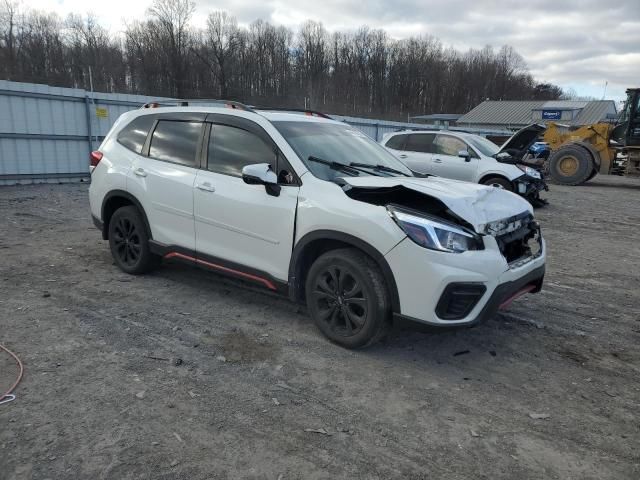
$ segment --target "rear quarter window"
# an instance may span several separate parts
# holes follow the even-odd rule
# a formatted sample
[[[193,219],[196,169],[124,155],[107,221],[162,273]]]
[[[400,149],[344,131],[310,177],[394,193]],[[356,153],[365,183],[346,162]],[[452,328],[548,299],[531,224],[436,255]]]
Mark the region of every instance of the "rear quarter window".
[[[135,118],[120,131],[117,138],[118,142],[130,150],[140,155],[150,129],[151,129],[155,120],[155,115],[144,115]]]
[[[392,149],[399,150],[403,150],[405,141],[406,139],[406,135],[395,135],[390,139],[386,142],[385,146]]]

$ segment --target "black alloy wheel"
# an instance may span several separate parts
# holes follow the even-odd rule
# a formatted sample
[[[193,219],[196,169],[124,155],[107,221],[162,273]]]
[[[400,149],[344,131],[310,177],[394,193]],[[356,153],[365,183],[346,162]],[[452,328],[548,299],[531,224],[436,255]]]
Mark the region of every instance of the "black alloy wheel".
[[[130,274],[140,274],[148,272],[158,266],[161,259],[150,251],[148,234],[141,214],[135,206],[130,205],[118,209],[112,216],[109,222],[109,242],[112,255],[119,268]]]
[[[130,267],[134,267],[139,260],[142,252],[141,239],[134,223],[129,219],[125,217],[120,217],[114,227],[114,243],[117,256],[122,263]]]
[[[391,311],[388,290],[383,276],[376,262],[361,251],[354,248],[345,248],[326,252],[316,259],[309,270],[306,279],[305,288],[307,308],[310,315],[322,333],[335,343],[347,348],[357,348],[370,345],[381,339],[386,333],[390,325]]]
[[[320,320],[327,323],[328,328],[337,335],[344,336],[353,336],[361,331],[366,322],[368,310],[367,303],[361,282],[357,278],[357,274],[347,268],[333,265],[327,268],[316,277],[314,289],[312,293]]]

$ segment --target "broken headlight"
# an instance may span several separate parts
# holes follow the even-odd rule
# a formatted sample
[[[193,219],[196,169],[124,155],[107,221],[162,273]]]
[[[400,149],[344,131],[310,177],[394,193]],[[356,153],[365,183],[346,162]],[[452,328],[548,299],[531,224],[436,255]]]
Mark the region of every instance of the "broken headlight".
[[[471,231],[457,225],[451,224],[443,220],[406,209],[390,205],[386,207],[394,220],[412,241],[425,248],[446,252],[459,253],[470,250],[479,250],[484,247],[480,236]]]
[[[517,167],[521,170],[527,175],[535,179],[542,179],[541,175],[539,171],[531,167],[523,165],[517,165]]]

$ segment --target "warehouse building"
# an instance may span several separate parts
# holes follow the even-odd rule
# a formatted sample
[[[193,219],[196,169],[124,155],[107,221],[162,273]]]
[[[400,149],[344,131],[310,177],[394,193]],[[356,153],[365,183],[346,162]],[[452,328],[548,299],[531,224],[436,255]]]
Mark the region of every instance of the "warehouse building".
[[[457,120],[457,125],[461,127],[487,129],[501,129],[516,130],[532,123],[544,123],[551,121],[572,126],[581,126],[615,119],[617,115],[615,102],[610,100],[582,101],[563,100],[553,101],[494,101],[488,100],[483,102]]]

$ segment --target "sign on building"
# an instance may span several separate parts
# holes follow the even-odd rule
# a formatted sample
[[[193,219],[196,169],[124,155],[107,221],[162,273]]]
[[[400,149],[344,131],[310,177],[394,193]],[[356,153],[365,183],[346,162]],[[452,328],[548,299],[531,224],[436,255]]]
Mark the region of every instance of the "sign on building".
[[[562,115],[562,111],[560,110],[543,110],[542,113],[542,119],[545,120],[560,120]]]

